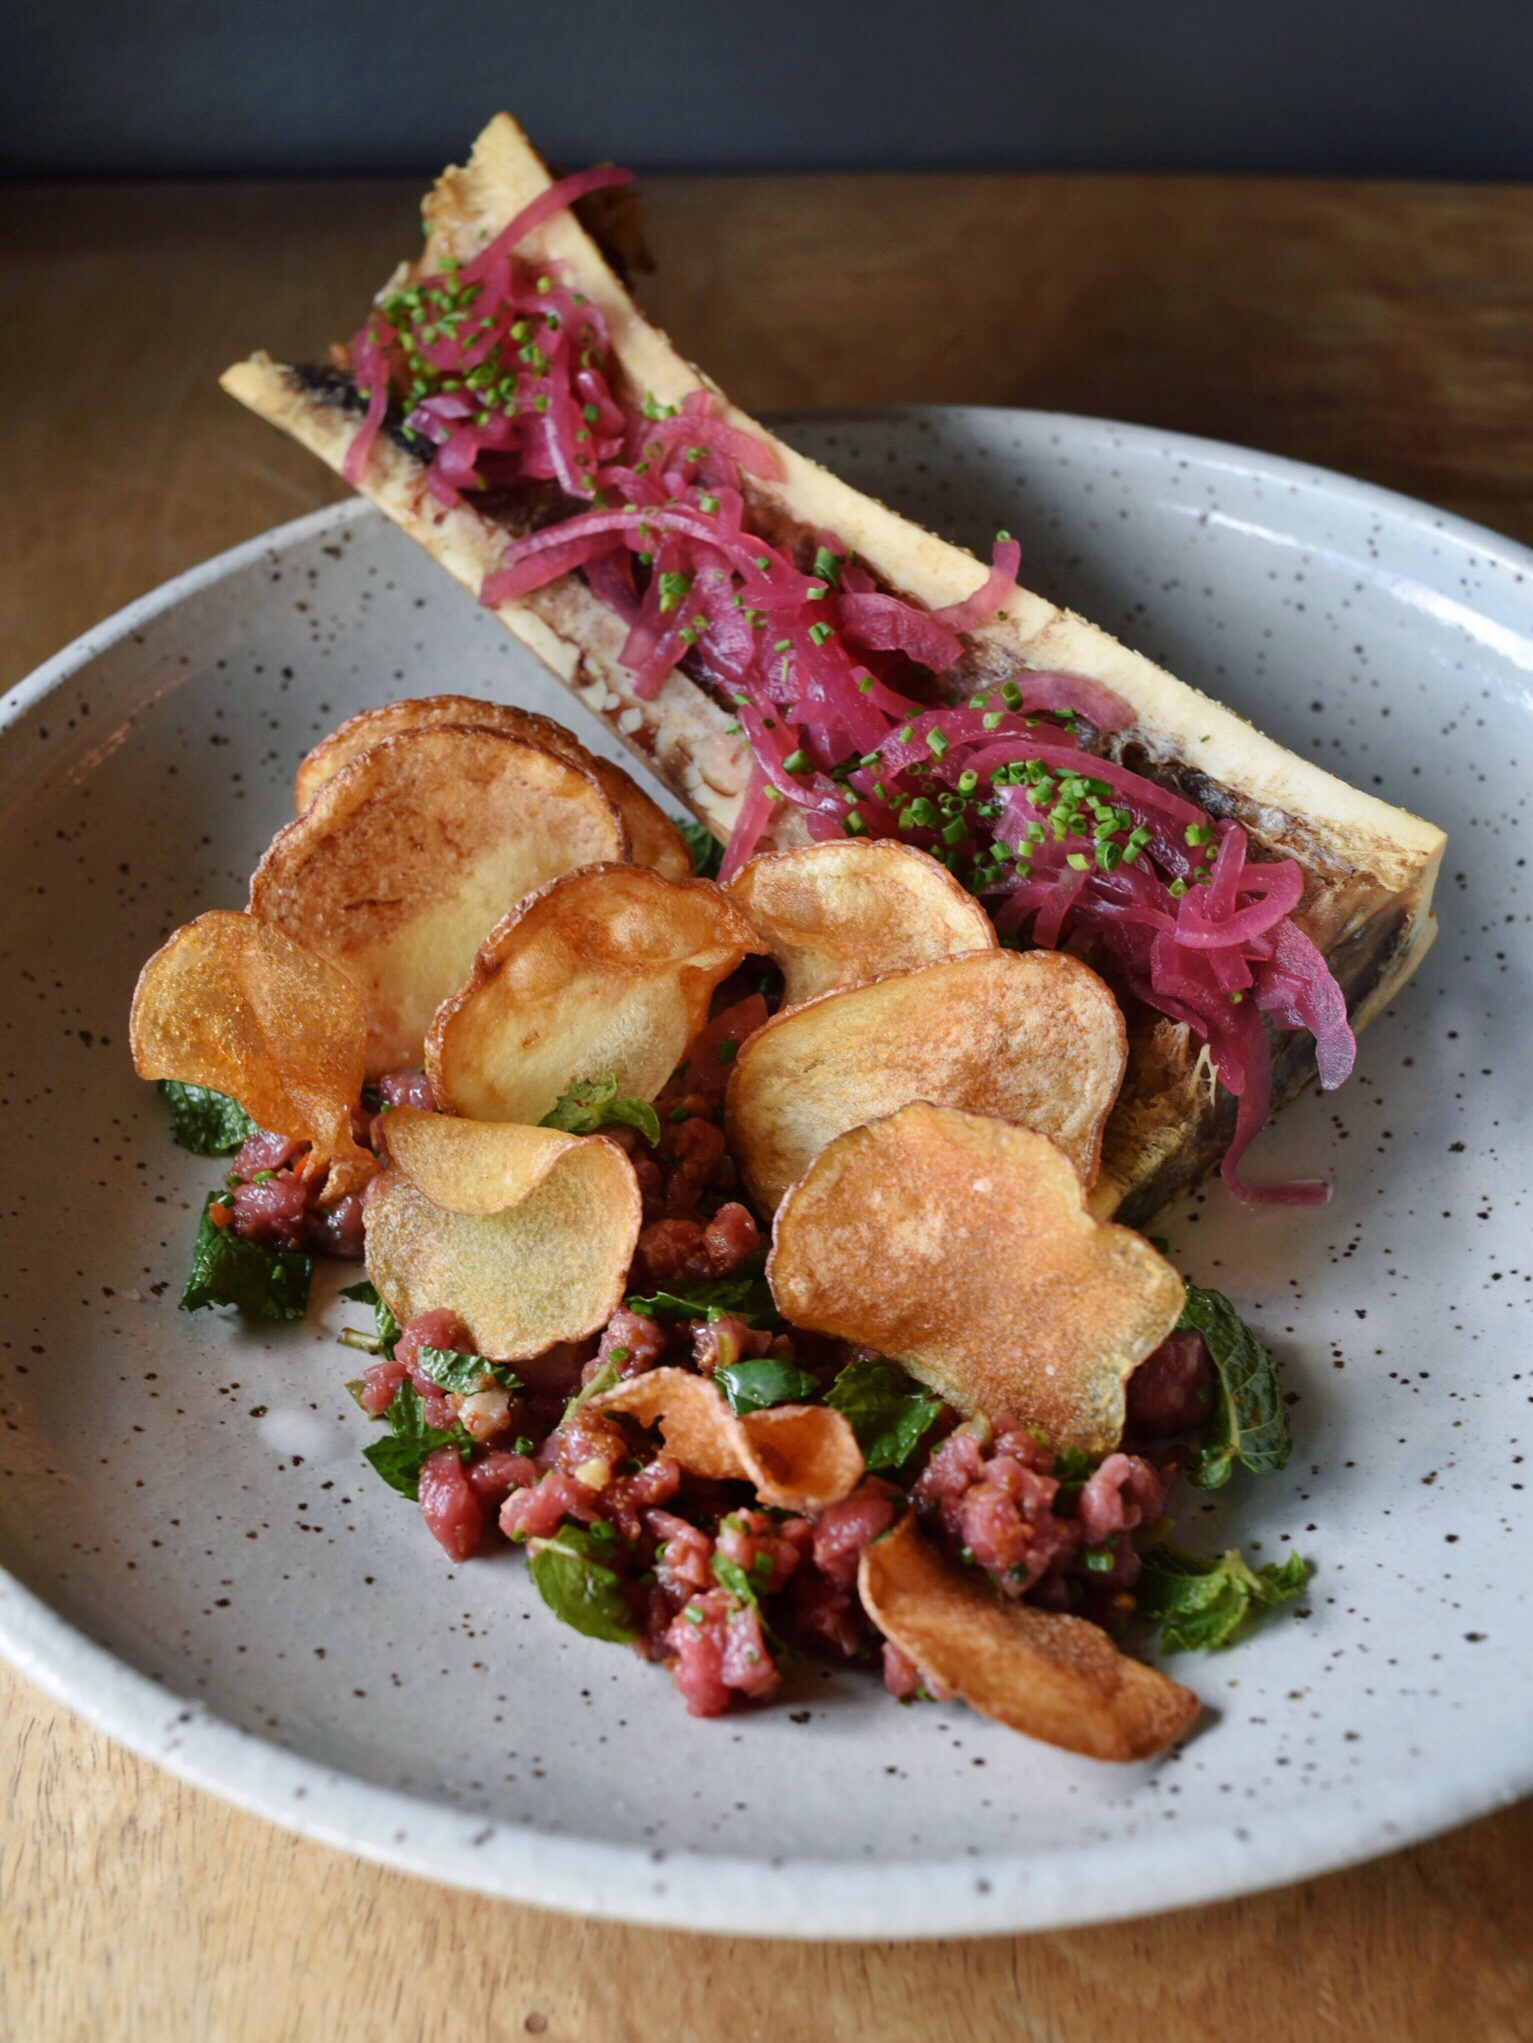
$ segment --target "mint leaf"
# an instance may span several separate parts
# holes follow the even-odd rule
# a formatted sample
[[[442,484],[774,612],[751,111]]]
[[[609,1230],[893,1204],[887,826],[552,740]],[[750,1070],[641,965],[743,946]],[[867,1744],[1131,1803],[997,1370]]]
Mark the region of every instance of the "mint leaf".
[[[658,1146],[661,1131],[657,1110],[648,1102],[620,1095],[615,1071],[603,1077],[577,1081],[566,1089],[539,1125],[579,1135],[595,1134],[603,1125],[624,1125],[638,1129],[652,1146]]]
[[[617,1386],[622,1379],[620,1371],[614,1363],[606,1362],[596,1371],[591,1380],[573,1395],[567,1403],[560,1424],[566,1424],[592,1399]]]
[[[521,1388],[519,1380],[507,1365],[492,1363],[481,1355],[423,1345],[417,1352],[416,1361],[423,1374],[442,1389],[460,1394],[471,1394],[487,1386],[487,1379],[505,1389]]]
[[[211,1206],[224,1200],[216,1191],[206,1199],[194,1248],[191,1272],[179,1303],[181,1311],[195,1311],[211,1306],[232,1305],[248,1318],[293,1322],[305,1317],[314,1259],[298,1251],[274,1250],[236,1234],[232,1226],[218,1227],[211,1218]]]
[[[942,1401],[921,1389],[896,1365],[881,1359],[852,1362],[841,1369],[824,1402],[845,1414],[857,1438],[868,1471],[896,1470],[909,1460],[944,1407]]]
[[[1220,1649],[1234,1642],[1262,1612],[1278,1607],[1303,1594],[1311,1566],[1298,1553],[1254,1571],[1236,1549],[1216,1558],[1197,1555],[1164,1543],[1146,1549],[1136,1595],[1140,1613],[1161,1625],[1161,1644],[1167,1652]]]
[[[390,1487],[411,1500],[418,1500],[420,1471],[429,1455],[442,1446],[457,1446],[461,1455],[467,1456],[467,1436],[460,1427],[445,1431],[431,1426],[426,1421],[423,1401],[411,1383],[402,1382],[386,1414],[390,1434],[364,1447],[363,1455]]]
[[[661,1290],[648,1296],[630,1295],[625,1302],[628,1308],[645,1314],[694,1319],[710,1319],[732,1314],[756,1330],[777,1324],[779,1318],[770,1289],[763,1276],[746,1271],[731,1277],[688,1282],[674,1290]]]
[[[250,1135],[260,1131],[237,1101],[213,1089],[162,1078],[158,1088],[169,1109],[173,1139],[181,1148],[203,1156],[227,1155],[237,1151]]]
[[[395,1346],[402,1332],[402,1327],[369,1280],[342,1288],[339,1295],[344,1299],[371,1306],[374,1312],[375,1334],[372,1343],[359,1335],[348,1343],[345,1333],[340,1338],[348,1345],[368,1347],[369,1352],[379,1353],[388,1359],[393,1359]]]
[[[1278,1369],[1256,1334],[1241,1320],[1230,1300],[1217,1290],[1205,1290],[1189,1281],[1178,1330],[1194,1329],[1202,1333],[1218,1377],[1219,1394],[1199,1452],[1188,1472],[1190,1482],[1202,1489],[1222,1487],[1238,1462],[1255,1473],[1274,1473],[1286,1466],[1292,1446]]]
[[[731,1411],[738,1415],[788,1403],[812,1401],[818,1397],[820,1388],[816,1378],[775,1356],[744,1360],[721,1367],[714,1372],[713,1380],[722,1392]]]
[[[552,1538],[531,1542],[530,1574],[542,1599],[560,1620],[589,1638],[629,1644],[639,1636],[639,1628],[623,1591],[621,1575],[607,1563],[618,1548],[610,1527],[586,1527],[567,1520]]]
[[[677,825],[691,852],[695,872],[698,877],[716,879],[721,866],[724,846],[706,825],[700,822],[688,820]]]

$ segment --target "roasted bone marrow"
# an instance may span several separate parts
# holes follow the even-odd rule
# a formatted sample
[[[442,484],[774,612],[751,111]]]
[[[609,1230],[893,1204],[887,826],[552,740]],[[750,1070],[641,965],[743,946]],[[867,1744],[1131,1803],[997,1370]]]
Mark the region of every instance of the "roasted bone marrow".
[[[728,403],[641,315],[515,122],[501,115],[426,200],[427,248],[388,284],[372,316],[327,367],[289,368],[260,355],[227,371],[224,387],[346,475],[478,597],[727,844],[731,860],[838,831],[902,835],[946,861],[991,912],[1005,942],[1074,948],[1107,977],[1129,1017],[1129,1073],[1107,1133],[1094,1207],[1138,1223],[1217,1164],[1241,1191],[1240,1156],[1268,1115],[1312,1078],[1344,1076],[1351,1037],[1409,977],[1429,943],[1442,832],[1302,760],[1094,626],[1016,584],[1013,553],[986,566],[811,463]],[[556,323],[600,343],[559,383],[560,337]],[[767,607],[818,578],[825,611]],[[758,648],[742,656],[735,627],[744,612]],[[1122,923],[1137,916],[1150,937],[1125,939]],[[636,475],[651,460],[665,484]]]

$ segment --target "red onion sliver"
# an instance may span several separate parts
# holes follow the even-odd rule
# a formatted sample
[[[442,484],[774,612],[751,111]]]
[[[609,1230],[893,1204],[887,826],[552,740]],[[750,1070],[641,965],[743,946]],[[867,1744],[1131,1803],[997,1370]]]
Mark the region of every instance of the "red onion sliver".
[[[995,542],[991,570],[980,588],[964,601],[939,608],[931,614],[954,631],[972,631],[992,621],[997,613],[1017,592],[1016,576],[1020,563],[1020,544],[1012,539]]]
[[[933,614],[919,611],[901,599],[878,592],[842,594],[836,607],[846,634],[860,645],[874,649],[899,651],[934,672],[943,672],[955,663],[964,649],[957,632]]]
[[[463,282],[480,281],[492,265],[509,254],[548,219],[594,191],[630,183],[634,175],[631,170],[608,165],[596,166],[556,181],[518,213],[508,224],[461,272]]]

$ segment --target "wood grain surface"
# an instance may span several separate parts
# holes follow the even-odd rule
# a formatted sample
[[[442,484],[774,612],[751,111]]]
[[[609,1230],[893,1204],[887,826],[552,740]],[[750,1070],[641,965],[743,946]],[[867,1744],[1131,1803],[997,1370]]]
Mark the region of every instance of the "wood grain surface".
[[[799,2043],[799,2039],[1224,2039],[1269,2043],[1506,2043],[1533,2037],[1533,1804],[1390,1859],[1264,1897],[1078,1933],[908,1947],[753,1944],[596,1926],[430,1887],[289,1837],[145,1766],[0,1668],[0,2043],[192,2043],[547,2037],[550,2043]],[[682,346],[748,407],[926,400],[1021,404],[1105,414],[1232,439],[1365,475],[1533,541],[1533,190],[1196,178],[869,177],[653,180],[645,192],[658,268],[641,295]],[[0,497],[0,686],[7,686],[88,625],[191,563],[339,494],[319,466],[219,396],[215,372],[254,345],[302,355],[352,326],[371,291],[416,237],[416,187],[376,184],[13,188],[0,211],[0,355],[11,485]]]

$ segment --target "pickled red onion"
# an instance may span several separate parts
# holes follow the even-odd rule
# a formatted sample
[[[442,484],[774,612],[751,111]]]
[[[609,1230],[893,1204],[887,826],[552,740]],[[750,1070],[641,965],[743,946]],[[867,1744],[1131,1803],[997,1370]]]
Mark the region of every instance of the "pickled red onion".
[[[597,190],[624,185],[633,181],[633,171],[615,165],[595,166],[556,181],[525,206],[490,243],[461,270],[463,280],[470,283],[480,281],[494,264],[506,257],[548,219]]]
[[[1098,951],[1138,996],[1207,1043],[1221,1083],[1239,1102],[1224,1178],[1242,1198],[1304,1203],[1327,1195],[1320,1185],[1247,1186],[1239,1164],[1271,1107],[1271,1053],[1261,1016],[1313,1034],[1322,1085],[1340,1084],[1356,1054],[1343,996],[1322,955],[1291,919],[1303,896],[1303,873],[1291,859],[1250,863],[1246,832],[1138,772],[1084,750],[1076,717],[1107,734],[1133,723],[1132,707],[1099,680],[1018,667],[1003,691],[983,690],[968,707],[935,709],[912,699],[908,662],[932,675],[950,672],[964,653],[962,634],[983,628],[1016,594],[1017,542],[1000,539],[984,583],[965,601],[929,612],[880,589],[831,534],[815,535],[836,561],[806,574],[791,549],[750,532],[744,478],[781,479],[776,450],[716,414],[711,393],[696,389],[669,415],[622,405],[606,379],[606,324],[552,265],[536,276],[512,251],[562,206],[627,174],[600,169],[550,187],[464,268],[384,303],[353,341],[354,374],[368,411],[347,455],[346,475],[359,482],[395,389],[411,391],[405,430],[432,446],[427,485],[446,503],[483,486],[548,480],[593,506],[512,542],[480,593],[489,605],[515,601],[578,569],[630,628],[622,654],[635,696],[651,697],[684,658],[734,707],[754,761],[723,869],[732,874],[758,847],[779,801],[797,806],[812,837],[896,834],[933,852],[982,897],[1004,935]]]
[[[992,566],[983,584],[968,598],[961,602],[940,608],[931,614],[956,632],[972,631],[994,620],[996,612],[1017,594],[1016,576],[1020,563],[1020,544],[1012,538],[997,540],[994,550]]]

